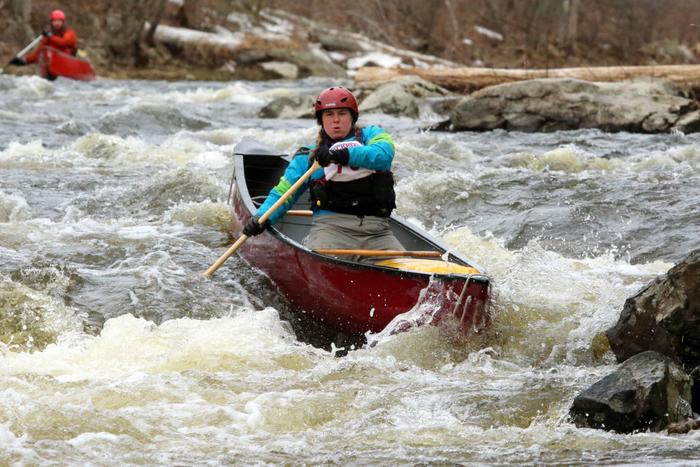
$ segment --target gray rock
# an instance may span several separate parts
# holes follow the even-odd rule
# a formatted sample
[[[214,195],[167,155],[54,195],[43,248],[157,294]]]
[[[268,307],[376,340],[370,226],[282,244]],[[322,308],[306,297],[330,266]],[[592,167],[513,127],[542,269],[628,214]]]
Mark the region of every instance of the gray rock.
[[[321,76],[339,78],[347,77],[346,70],[334,63],[319,56],[308,50],[294,49],[282,49],[268,50],[268,55],[273,59],[277,61],[293,63],[299,68],[300,76]]]
[[[606,332],[612,350],[619,361],[623,361],[638,353],[648,350],[653,350],[673,358],[682,364],[688,371],[700,365],[700,249],[693,252],[685,259],[669,270],[665,277],[658,278],[625,302],[622,312],[617,323]]]
[[[299,68],[294,64],[286,62],[270,61],[272,62],[265,62],[260,65],[263,69],[274,74],[278,75],[279,78],[288,79],[297,79],[299,74]]]
[[[400,116],[405,116],[414,118],[419,115],[419,99],[438,96],[443,96],[450,93],[442,88],[426,81],[416,76],[404,76],[384,84],[378,87],[363,99],[359,106],[360,111],[370,112],[375,111]]]
[[[323,48],[330,51],[351,52],[360,52],[364,51],[363,47],[356,41],[345,35],[335,35],[326,33],[324,34],[319,34],[317,39],[321,44]]]
[[[675,123],[673,129],[680,131],[684,133],[691,133],[700,131],[700,110],[696,110],[685,114]]]
[[[694,414],[700,413],[700,366],[692,370],[689,375],[693,381],[692,398],[692,406]]]
[[[522,131],[551,131],[584,128],[599,128],[606,131],[664,132],[669,130],[692,105],[692,101],[680,95],[681,91],[667,81],[655,79],[632,80],[612,83],[592,82],[580,80],[555,78],[530,80],[487,87],[461,100],[457,105],[451,115],[453,130],[490,130],[498,128]]]
[[[249,65],[258,63],[266,61],[270,59],[270,57],[267,52],[259,50],[244,50],[236,55],[235,59],[238,64],[245,65]]]
[[[577,427],[601,428],[622,433],[628,433],[645,430],[658,431],[667,427],[669,423],[677,423],[685,420],[692,415],[690,402],[692,382],[689,376],[669,358],[658,353],[649,351],[638,354],[626,361],[616,371],[595,383],[576,397],[570,410],[570,415]]]
[[[314,98],[309,95],[299,93],[285,96],[281,96],[274,99],[260,110],[258,114],[259,118],[314,118],[314,112],[313,110]]]

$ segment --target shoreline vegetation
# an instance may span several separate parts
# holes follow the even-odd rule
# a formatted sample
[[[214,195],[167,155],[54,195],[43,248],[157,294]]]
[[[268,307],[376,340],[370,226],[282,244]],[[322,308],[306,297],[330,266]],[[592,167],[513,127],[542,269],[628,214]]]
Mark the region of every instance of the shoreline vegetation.
[[[300,78],[309,76],[356,77],[360,83],[371,73],[375,77],[411,73],[446,87],[457,79],[454,91],[469,92],[497,82],[481,81],[490,75],[516,74],[589,79],[581,70],[602,70],[622,77],[627,72],[614,67],[681,65],[694,65],[700,56],[700,29],[687,20],[695,14],[693,6],[681,0],[654,2],[623,0],[583,2],[576,0],[528,0],[513,3],[507,0],[451,0],[364,2],[351,6],[336,0],[297,2],[281,0],[244,0],[236,3],[223,0],[126,0],[119,2],[76,0],[59,6],[65,10],[70,25],[77,30],[81,46],[93,63],[100,77],[123,79],[210,80]],[[46,0],[0,0],[0,26],[9,33],[0,48],[0,58],[4,63],[47,26],[46,16],[57,4]],[[482,77],[466,83],[464,74],[446,80],[445,70],[478,70]],[[30,73],[29,69],[10,69],[9,73]],[[376,67],[393,69],[382,74]],[[429,68],[435,80],[427,78]]]

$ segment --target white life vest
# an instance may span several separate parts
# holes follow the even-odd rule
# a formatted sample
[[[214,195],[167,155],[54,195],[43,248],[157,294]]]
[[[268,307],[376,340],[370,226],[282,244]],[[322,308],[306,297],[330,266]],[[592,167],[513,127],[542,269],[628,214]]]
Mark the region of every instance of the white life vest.
[[[376,172],[373,170],[362,168],[353,168],[349,166],[342,166],[339,164],[331,164],[324,168],[325,179],[329,181],[332,180],[335,182],[346,182],[361,179]],[[352,147],[363,146],[359,142],[355,140],[343,141],[333,144],[330,148],[330,150],[335,150]]]

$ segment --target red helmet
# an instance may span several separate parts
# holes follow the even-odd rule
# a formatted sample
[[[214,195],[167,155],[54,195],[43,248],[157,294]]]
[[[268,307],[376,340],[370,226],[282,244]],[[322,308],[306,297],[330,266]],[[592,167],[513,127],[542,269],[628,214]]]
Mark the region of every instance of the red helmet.
[[[50,17],[51,20],[61,20],[65,21],[66,17],[64,12],[61,10],[57,9],[53,11],[52,10]]]
[[[358,104],[353,94],[347,89],[343,87],[331,87],[321,92],[317,98],[314,105],[317,119],[320,123],[321,113],[325,110],[339,108],[348,108],[353,112],[354,120],[356,120],[359,113]]]

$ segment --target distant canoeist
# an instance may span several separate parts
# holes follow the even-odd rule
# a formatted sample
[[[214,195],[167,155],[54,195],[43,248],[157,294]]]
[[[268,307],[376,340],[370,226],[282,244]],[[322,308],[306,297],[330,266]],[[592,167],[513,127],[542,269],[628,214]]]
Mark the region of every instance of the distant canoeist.
[[[76,55],[77,51],[77,35],[74,29],[67,27],[65,13],[61,10],[54,10],[50,16],[50,30],[42,32],[43,37],[37,48],[31,53],[24,58],[16,57],[10,61],[10,64],[19,66],[37,62],[41,50],[45,47],[51,47],[69,55]]]
[[[308,170],[315,159],[323,169],[317,170],[295,195],[269,218],[270,223],[280,220],[305,189],[310,188],[313,214],[312,227],[305,244],[313,250],[330,248],[384,250],[405,250],[394,236],[389,226],[388,218],[395,207],[394,182],[391,169],[394,153],[394,144],[390,135],[384,130],[376,126],[356,127],[359,111],[356,99],[350,91],[342,87],[332,87],[321,92],[314,104],[317,121],[320,126],[316,144],[301,148],[289,165],[280,181],[270,192],[266,200],[244,227],[243,232],[248,236],[257,235],[265,229],[257,220]]]

